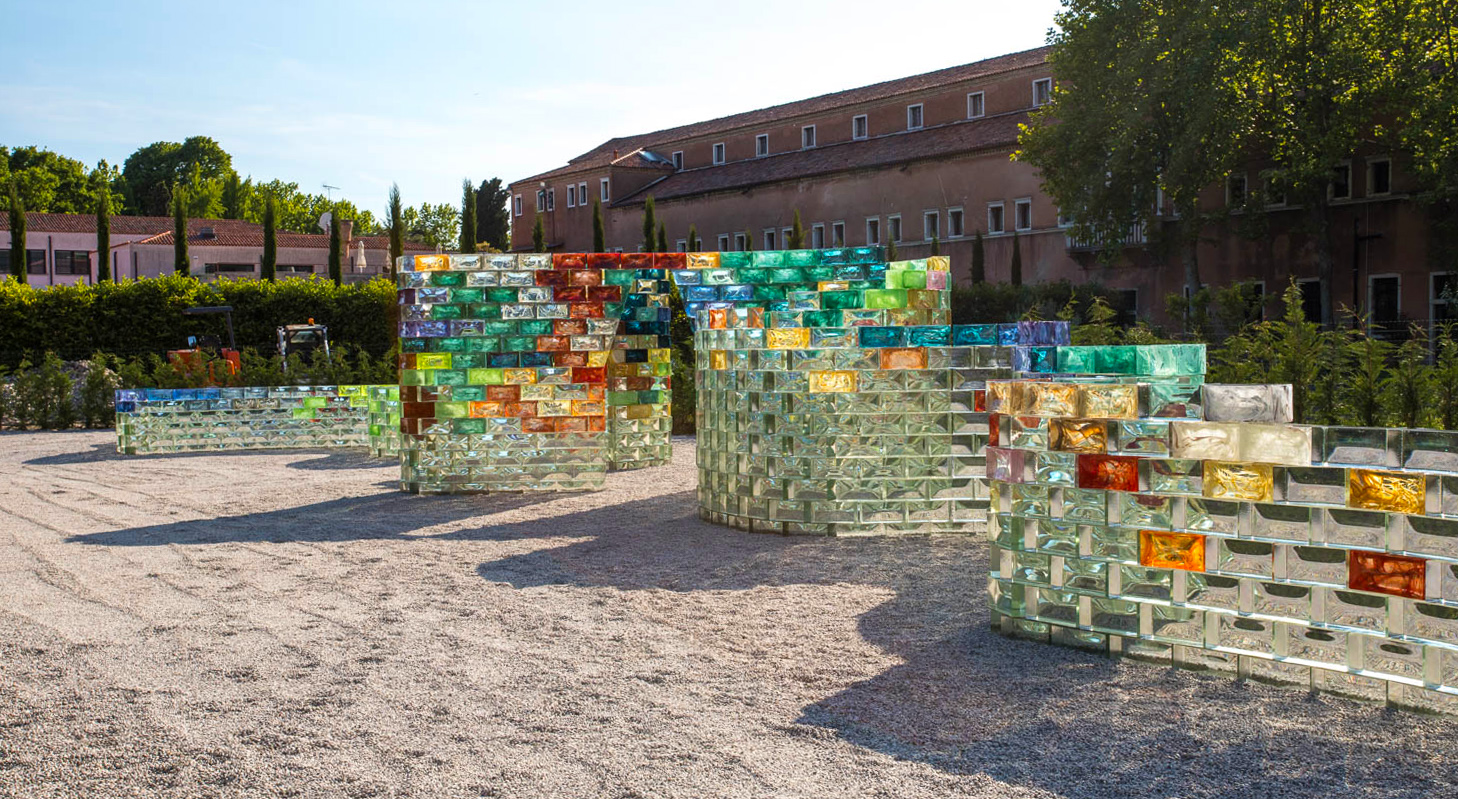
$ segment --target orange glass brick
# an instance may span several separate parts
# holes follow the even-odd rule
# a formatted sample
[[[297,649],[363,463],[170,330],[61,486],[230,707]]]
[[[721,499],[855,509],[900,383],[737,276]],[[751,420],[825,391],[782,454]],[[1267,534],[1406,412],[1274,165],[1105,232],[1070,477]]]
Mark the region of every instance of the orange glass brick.
[[[488,385],[486,388],[486,397],[488,401],[503,402],[501,403],[520,401],[520,385]]]
[[[536,348],[538,352],[550,352],[570,350],[570,337],[553,335],[549,336],[538,336],[537,341]]]
[[[680,270],[687,268],[687,254],[675,252],[673,253],[656,253],[653,257],[653,267],[657,269]]]
[[[473,418],[494,418],[502,416],[502,403],[498,402],[484,401],[474,401],[470,403],[469,415]]]
[[[925,348],[886,348],[880,350],[880,369],[885,370],[910,369],[927,369],[927,356]]]
[[[1424,475],[1361,469],[1348,469],[1348,507],[1420,515],[1426,512],[1426,479]]]
[[[570,272],[551,269],[542,269],[535,272],[533,277],[537,286],[549,286],[558,289],[566,287],[569,283],[570,276]]]
[[[623,253],[621,256],[621,268],[628,269],[652,269],[654,259],[652,253]]]
[[[1203,572],[1205,568],[1205,536],[1200,534],[1179,533],[1159,531],[1141,530],[1140,535],[1140,564],[1147,567],[1175,569]]]
[[[589,419],[585,417],[557,417],[552,419],[553,427],[555,432],[587,432]]]
[[[1101,454],[1107,451],[1107,428],[1103,421],[1062,418],[1050,419],[1050,448],[1058,451]]]
[[[1249,500],[1267,502],[1272,500],[1273,490],[1273,467],[1267,464],[1245,463],[1234,463],[1206,460],[1203,466],[1202,494],[1208,498],[1231,500]]]
[[[600,318],[604,318],[604,311],[601,302],[590,302],[582,303],[574,302],[569,305],[569,317],[575,319]]]
[[[586,419],[588,432],[604,432],[606,429],[606,418],[603,416],[595,416],[591,417],[581,417]]]
[[[531,384],[537,382],[537,373],[535,368],[508,368],[503,370],[503,376],[505,384],[512,385]]]
[[[564,285],[553,289],[553,300],[558,303],[567,302],[584,302],[588,300],[588,287],[582,286],[572,286]]]
[[[431,255],[416,255],[413,259],[413,266],[415,271],[445,271],[449,270],[449,256],[441,254],[433,254]]]
[[[1425,597],[1426,560],[1419,558],[1398,556],[1375,552],[1353,550],[1349,554],[1348,588],[1421,600]]]
[[[583,269],[587,268],[587,255],[582,253],[558,253],[552,255],[552,264],[555,270],[564,270]]]
[[[973,408],[974,412],[986,412],[986,389],[973,389]]]
[[[588,354],[584,352],[556,352],[552,354],[553,367],[586,367],[588,364]]]
[[[709,325],[711,329],[725,329],[728,325],[728,316],[727,309],[709,309]]]
[[[556,428],[555,423],[556,419],[552,417],[530,417],[521,419],[522,431],[530,433],[545,433],[554,432]]]
[[[989,414],[988,427],[988,446],[995,447],[1000,446],[999,440],[1000,438],[1000,415],[996,413]]]
[[[610,285],[604,286],[600,285],[587,287],[588,295],[588,300],[592,302],[618,302],[622,301],[622,297],[623,287],[619,285]]]
[[[562,336],[587,335],[587,320],[580,319],[558,319],[553,321],[553,335]]]
[[[607,269],[616,269],[620,267],[622,258],[621,254],[617,253],[591,253],[586,255],[586,262],[589,268],[598,270]]]
[[[1079,416],[1079,386],[1074,384],[1046,382],[1029,382],[1023,388],[1028,414],[1040,416]]]
[[[1139,459],[1135,457],[1094,454],[1078,454],[1077,459],[1077,488],[1131,492],[1136,492],[1140,489],[1138,471]]]
[[[810,328],[774,328],[766,331],[766,346],[770,349],[805,349],[809,347],[810,339]]]
[[[584,270],[572,270],[567,273],[569,285],[582,286],[597,286],[602,284],[602,275],[601,271],[594,269],[586,269]]]
[[[591,384],[600,384],[604,382],[605,378],[605,368],[601,367],[587,367],[574,367],[571,374],[572,382],[576,383]]]
[[[853,371],[811,371],[809,375],[809,389],[811,393],[853,393],[857,391],[857,373]]]

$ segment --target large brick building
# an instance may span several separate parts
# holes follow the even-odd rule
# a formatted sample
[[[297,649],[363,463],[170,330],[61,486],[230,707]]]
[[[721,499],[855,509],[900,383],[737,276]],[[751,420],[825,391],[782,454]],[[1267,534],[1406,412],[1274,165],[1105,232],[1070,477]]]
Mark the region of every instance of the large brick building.
[[[984,233],[988,280],[1007,280],[1014,232],[1018,232],[1025,282],[1096,281],[1113,290],[1118,303],[1146,318],[1163,318],[1166,296],[1183,291],[1183,273],[1177,262],[1159,263],[1141,246],[1137,231],[1117,266],[1100,266],[1093,247],[1069,238],[1033,167],[1012,160],[1020,124],[1051,95],[1053,80],[1045,47],[952,68],[646,134],[614,138],[556,169],[511,183],[514,250],[531,249],[534,216],[540,213],[549,250],[580,251],[592,248],[592,203],[602,201],[607,247],[630,251],[640,247],[643,202],[652,195],[672,248],[683,249],[692,223],[705,250],[783,249],[795,210],[800,211],[809,246],[895,242],[901,257],[924,257],[936,236],[960,280],[969,273],[973,233]],[[1333,301],[1350,306],[1355,276],[1359,305],[1384,322],[1458,317],[1458,307],[1445,292],[1458,285],[1458,268],[1430,264],[1426,216],[1405,193],[1413,187],[1393,154],[1360,152],[1339,167],[1331,214],[1337,267]],[[1258,238],[1237,235],[1238,216],[1210,228],[1200,254],[1202,280],[1219,285],[1244,279],[1276,293],[1293,277],[1307,285],[1316,277],[1313,255],[1299,226],[1300,208],[1274,204],[1266,209],[1266,233]],[[1206,198],[1216,204],[1260,180],[1259,164],[1252,164]]]

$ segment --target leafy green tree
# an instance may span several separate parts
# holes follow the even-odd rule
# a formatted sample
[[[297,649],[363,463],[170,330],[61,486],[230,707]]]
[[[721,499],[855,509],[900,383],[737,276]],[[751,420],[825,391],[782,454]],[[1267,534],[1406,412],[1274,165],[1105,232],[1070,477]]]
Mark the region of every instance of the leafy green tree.
[[[1010,283],[1014,286],[1021,286],[1023,281],[1022,266],[1022,260],[1020,248],[1020,239],[1018,233],[1014,231],[1012,242],[1012,253],[1010,267]]]
[[[185,212],[189,218],[200,219],[217,219],[224,215],[224,184],[222,180],[203,178],[199,169],[193,168],[187,174],[187,180],[181,187],[181,196],[185,203]]]
[[[653,195],[649,195],[646,199],[644,206],[644,213],[642,223],[642,242],[639,249],[644,252],[654,252],[656,241],[656,230],[655,207]]]
[[[476,214],[476,193],[472,182],[468,178],[462,181],[462,204],[460,230],[459,251],[463,253],[475,253],[477,225]]]
[[[441,250],[454,246],[458,240],[459,230],[459,212],[454,204],[442,203],[435,205],[423,203],[418,207],[407,207],[401,214],[407,238]]]
[[[986,282],[985,256],[982,232],[979,230],[974,234],[971,265],[971,280],[974,285]]]
[[[666,224],[663,222],[659,222],[657,232],[657,246],[656,251],[665,253],[669,252],[666,231]]]
[[[599,200],[595,199],[593,205],[593,252],[602,252],[606,250],[604,225],[601,210],[601,204]],[[537,228],[540,228],[540,218],[537,219]],[[534,244],[536,240],[536,231],[534,228]]]
[[[536,214],[532,232],[533,252],[540,253],[546,252],[545,237],[542,214]]]
[[[342,284],[342,263],[343,259],[341,229],[339,215],[334,213],[330,218],[329,231],[328,276],[337,285]]]
[[[393,274],[398,260],[403,254],[403,247],[405,231],[401,196],[397,184],[392,184],[389,194],[386,223],[389,231],[389,261],[385,274]]]
[[[180,143],[156,142],[138,149],[126,159],[122,170],[127,196],[127,213],[135,215],[161,216],[167,213],[171,198],[170,187],[189,180],[189,173],[195,170],[199,181],[222,181],[233,171],[230,155],[213,139],[203,136],[192,136]]]
[[[331,200],[323,194],[309,194],[301,191],[297,183],[274,180],[256,186],[248,199],[243,219],[261,224],[265,198],[271,197],[275,199],[277,223],[279,230],[302,233],[316,233],[320,231],[319,221],[324,212],[337,213],[353,220],[356,235],[375,235],[383,231],[371,212],[361,210],[347,200]],[[444,242],[455,242],[456,234],[453,227]],[[451,218],[457,217],[456,208],[442,204],[444,208],[450,208]]]
[[[267,281],[275,281],[277,272],[277,247],[276,200],[270,196],[265,201],[263,220],[263,245],[260,266],[260,279]]]
[[[50,213],[85,213],[94,210],[94,195],[92,177],[82,162],[33,146],[10,148],[0,147],[0,179],[16,187],[25,208],[33,212]]]
[[[504,252],[510,249],[510,216],[509,212],[510,192],[499,177],[482,182],[477,194],[476,209],[477,242],[483,243],[497,251]]]
[[[111,268],[110,236],[110,218],[111,214],[110,201],[110,190],[104,185],[98,185],[95,198],[97,248],[97,282],[109,281],[112,279]]]
[[[11,234],[9,274],[22,284],[28,282],[27,267],[28,263],[26,250],[28,221],[24,204],[16,184],[13,180],[9,185],[8,208]]]
[[[801,249],[804,245],[804,230],[799,209],[795,209],[794,214],[790,237],[787,242],[787,249]]]
[[[179,189],[174,190],[172,203],[174,227],[173,231],[174,239],[174,272],[185,277],[190,275],[190,261],[188,251],[188,235],[184,193]]]
[[[220,199],[222,208],[221,218],[231,220],[243,219],[252,194],[254,189],[251,177],[245,180],[240,179],[236,171],[230,171],[223,180]]]

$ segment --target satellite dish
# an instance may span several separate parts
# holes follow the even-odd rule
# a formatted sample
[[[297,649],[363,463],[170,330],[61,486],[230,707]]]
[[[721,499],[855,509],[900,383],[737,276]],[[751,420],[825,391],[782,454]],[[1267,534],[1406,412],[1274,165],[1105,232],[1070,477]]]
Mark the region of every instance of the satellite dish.
[[[328,233],[329,231],[332,218],[332,213],[326,211],[320,215],[318,223],[321,232]]]

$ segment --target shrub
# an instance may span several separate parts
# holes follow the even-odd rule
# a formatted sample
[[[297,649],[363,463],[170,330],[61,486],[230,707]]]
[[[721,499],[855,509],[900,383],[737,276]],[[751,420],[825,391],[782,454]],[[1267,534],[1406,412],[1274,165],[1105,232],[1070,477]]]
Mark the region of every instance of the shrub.
[[[119,375],[109,369],[112,358],[98,351],[88,362],[85,377],[81,388],[80,413],[83,427],[108,427],[114,424],[114,399],[116,389],[120,387]]]

